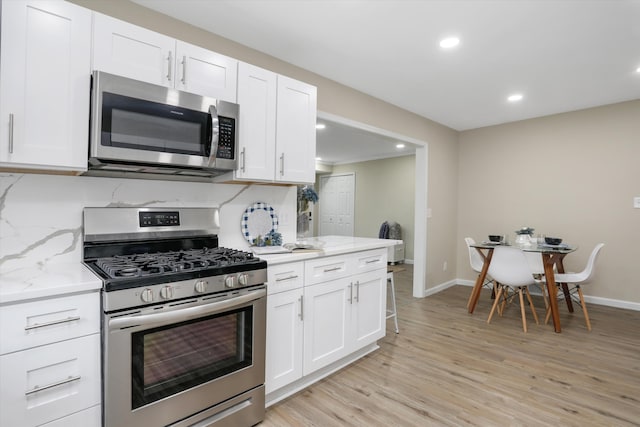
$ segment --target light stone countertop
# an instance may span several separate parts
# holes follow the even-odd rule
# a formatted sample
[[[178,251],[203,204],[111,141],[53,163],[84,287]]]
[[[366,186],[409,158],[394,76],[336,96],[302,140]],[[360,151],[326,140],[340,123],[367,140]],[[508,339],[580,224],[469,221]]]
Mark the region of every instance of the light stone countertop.
[[[0,274],[0,305],[15,303],[35,299],[56,297],[74,293],[96,291],[102,288],[102,281],[85,266],[81,262],[73,263],[47,264],[43,266],[35,266],[31,268],[23,268],[6,273]]]
[[[258,255],[256,256],[267,261],[268,265],[274,265],[317,258],[344,254],[388,247],[403,243],[402,240],[367,238],[344,236],[319,236],[298,241],[297,243],[309,244],[320,249],[311,251],[307,250],[297,250],[290,253],[265,255],[267,254]]]

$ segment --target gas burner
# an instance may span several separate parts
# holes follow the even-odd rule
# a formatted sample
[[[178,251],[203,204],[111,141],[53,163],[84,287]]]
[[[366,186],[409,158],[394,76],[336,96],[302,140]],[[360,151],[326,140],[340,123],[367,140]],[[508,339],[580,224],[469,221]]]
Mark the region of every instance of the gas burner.
[[[127,255],[118,255],[110,257],[104,257],[96,259],[96,266],[101,269],[108,278],[114,279],[126,277],[142,277],[180,272],[195,271],[219,267],[238,266],[255,263],[261,261],[254,257],[253,253],[227,248],[204,248],[198,249]]]

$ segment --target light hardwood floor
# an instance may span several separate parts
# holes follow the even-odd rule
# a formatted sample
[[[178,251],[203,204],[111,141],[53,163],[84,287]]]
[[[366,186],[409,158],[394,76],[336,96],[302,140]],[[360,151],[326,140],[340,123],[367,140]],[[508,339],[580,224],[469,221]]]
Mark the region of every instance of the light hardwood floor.
[[[551,325],[536,325],[528,309],[529,333],[522,332],[520,313],[517,302],[508,307],[503,317],[495,316],[490,325],[485,322],[491,306],[490,291],[485,288],[473,316],[468,314],[465,307],[471,287],[456,286],[424,299],[411,298],[411,265],[406,271],[396,274],[400,335],[393,333],[392,320],[388,320],[386,337],[380,341],[380,349],[293,396],[267,409],[266,417],[259,427],[312,426],[634,426],[640,426],[640,312],[593,305],[588,306],[593,328],[592,332],[587,331],[580,307],[571,315],[561,303],[562,334],[554,333]],[[544,305],[541,297],[534,297],[539,317],[544,320]]]

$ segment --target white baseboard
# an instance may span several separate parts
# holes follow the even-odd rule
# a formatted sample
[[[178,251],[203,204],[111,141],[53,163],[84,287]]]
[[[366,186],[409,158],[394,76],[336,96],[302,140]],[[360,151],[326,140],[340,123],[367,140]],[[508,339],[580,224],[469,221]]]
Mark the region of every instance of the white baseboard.
[[[452,280],[436,286],[432,288],[425,289],[425,297],[428,296],[438,293],[458,284],[457,283],[456,279]]]
[[[640,303],[628,301],[584,295],[585,302],[596,305],[600,305],[626,309],[637,311],[640,311]],[[427,295],[433,294],[441,291],[451,286],[450,282],[446,282],[446,283],[427,290],[428,294]],[[453,283],[466,286],[474,286],[475,280],[455,279]],[[535,291],[531,293],[540,295],[540,293]],[[430,291],[437,289],[437,291],[433,292]]]

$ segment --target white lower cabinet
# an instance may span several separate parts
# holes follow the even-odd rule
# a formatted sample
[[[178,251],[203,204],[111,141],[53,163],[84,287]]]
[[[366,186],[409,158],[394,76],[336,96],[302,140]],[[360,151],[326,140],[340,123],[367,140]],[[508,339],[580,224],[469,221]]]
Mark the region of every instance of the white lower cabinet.
[[[0,416],[0,426],[37,426],[82,410],[100,403],[100,334],[94,334],[87,336],[0,356],[0,377],[2,381],[0,388],[3,401]]]
[[[3,344],[0,348],[0,426],[34,427],[39,426],[91,427],[100,426],[100,383],[101,379],[100,364],[100,309],[98,292],[87,293],[55,298],[8,304],[0,306],[0,335],[3,339]]]
[[[267,331],[266,364],[266,375],[265,392],[269,393],[302,377],[303,325],[303,289],[301,288],[270,295],[267,299]]]
[[[301,385],[305,383],[306,377],[374,343],[385,335],[386,279],[386,249],[313,259],[309,261],[269,266],[267,313],[266,394],[270,393],[300,380]]]

